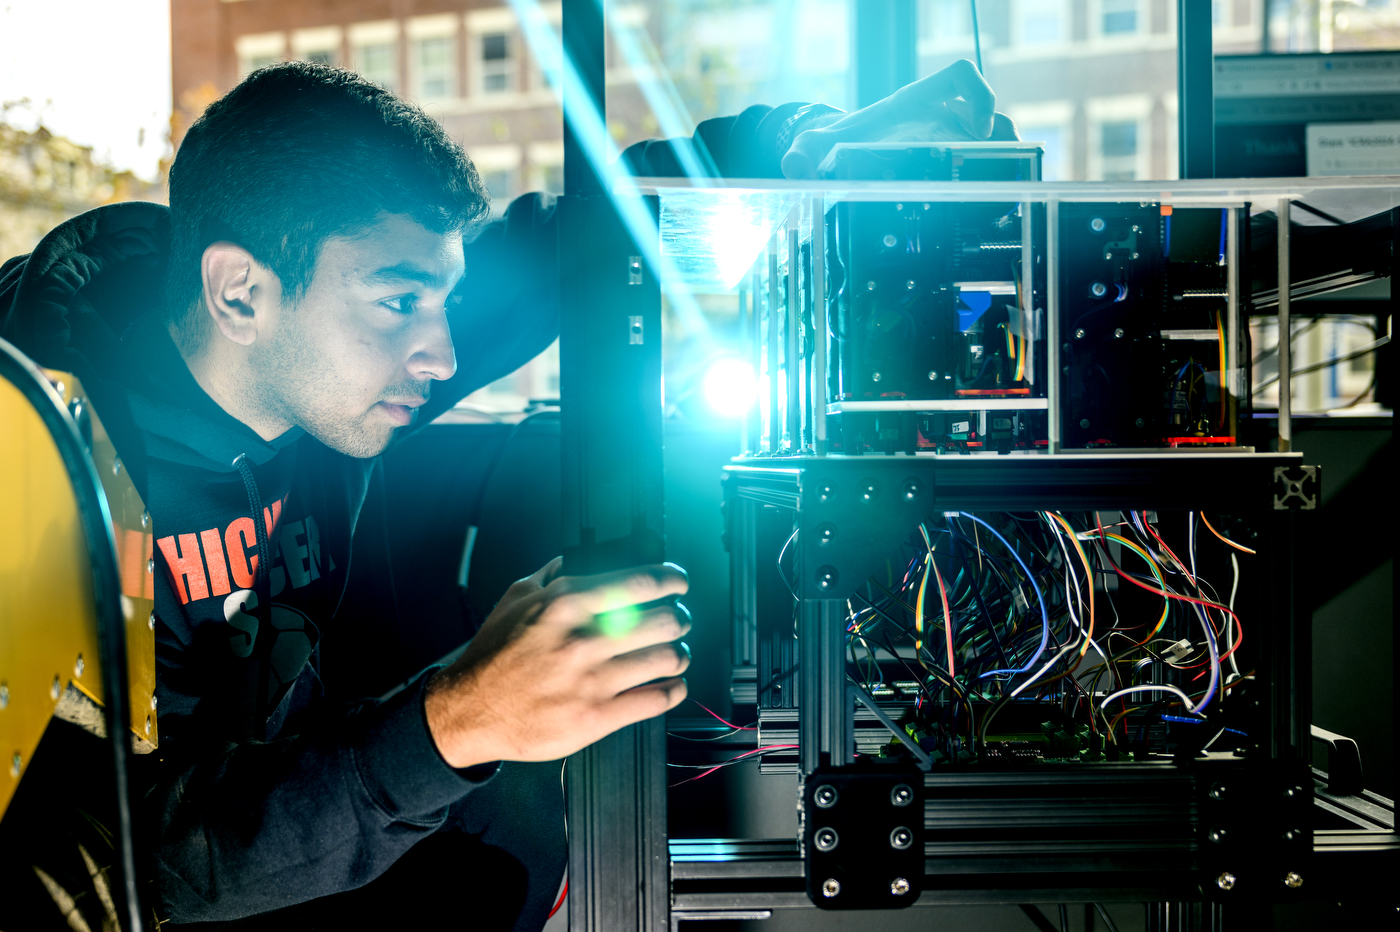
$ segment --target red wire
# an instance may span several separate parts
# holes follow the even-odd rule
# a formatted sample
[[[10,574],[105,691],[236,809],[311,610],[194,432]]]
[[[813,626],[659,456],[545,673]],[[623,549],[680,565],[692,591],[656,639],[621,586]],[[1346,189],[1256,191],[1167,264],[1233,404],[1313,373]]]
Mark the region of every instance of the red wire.
[[[698,780],[728,765],[754,755],[778,750],[799,748],[795,743],[786,745],[771,745],[758,748],[742,753],[695,776],[668,786],[673,787]]]
[[[559,910],[562,906],[568,893],[568,880],[566,878],[562,889],[557,901],[548,915],[547,919],[553,917]]]
[[[1113,561],[1106,546],[1102,546],[1103,554],[1108,563],[1119,576],[1148,591],[1160,596],[1198,604],[1209,608],[1213,608],[1230,615],[1235,621],[1237,635],[1234,645],[1218,659],[1223,662],[1236,651],[1243,640],[1242,624],[1236,614],[1227,607],[1210,601],[1164,591],[1148,585],[1122,571]],[[1098,512],[1094,511],[1094,516],[1102,544],[1107,544],[1106,533],[1099,519]]]
[[[689,700],[701,708],[709,714],[725,725],[735,730],[755,730],[755,726],[738,726],[726,720],[710,709],[694,699]]]

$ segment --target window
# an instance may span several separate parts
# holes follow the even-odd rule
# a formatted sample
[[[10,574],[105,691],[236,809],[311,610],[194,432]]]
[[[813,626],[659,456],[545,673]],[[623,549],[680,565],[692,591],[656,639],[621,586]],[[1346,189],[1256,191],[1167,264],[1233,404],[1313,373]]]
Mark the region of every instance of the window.
[[[1139,25],[1138,0],[1101,0],[1101,30],[1103,35],[1110,36],[1137,33]]]
[[[1027,46],[1051,45],[1063,42],[1066,37],[1066,12],[1063,3],[1058,0],[1020,0],[1017,6],[1017,37],[1019,44]]]
[[[1101,154],[1103,169],[1102,180],[1131,180],[1137,177],[1137,167],[1139,147],[1139,125],[1137,121],[1103,122],[1100,131]]]
[[[1017,126],[1023,140],[1044,143],[1044,150],[1041,167],[1042,181],[1061,181],[1070,179],[1068,162],[1065,151],[1066,135],[1062,127],[1058,125],[1038,126],[1033,125]]]
[[[274,33],[240,36],[235,41],[235,49],[238,60],[240,76],[245,76],[253,71],[280,61],[285,57],[287,44],[286,35],[280,32]]]
[[[411,95],[420,99],[441,99],[455,97],[459,94],[458,73],[458,48],[460,19],[455,13],[411,18],[407,24],[409,41],[408,52]]]
[[[293,54],[296,59],[331,66],[340,64],[341,55],[342,33],[340,27],[327,27],[298,30],[292,33],[291,41]]]
[[[507,33],[488,33],[478,37],[480,52],[480,89],[483,94],[505,93],[515,88],[515,63],[512,47],[512,36]]]
[[[399,25],[394,20],[380,22],[355,24],[348,28],[354,68],[363,76],[384,88],[396,92],[399,88]]]

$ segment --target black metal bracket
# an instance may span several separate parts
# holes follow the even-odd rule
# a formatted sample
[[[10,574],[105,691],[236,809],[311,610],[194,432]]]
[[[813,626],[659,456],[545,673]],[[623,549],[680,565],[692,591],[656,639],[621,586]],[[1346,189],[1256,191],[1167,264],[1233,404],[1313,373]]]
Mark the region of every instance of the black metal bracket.
[[[1273,498],[1273,508],[1278,511],[1291,510],[1311,511],[1316,509],[1318,502],[1318,490],[1319,468],[1315,466],[1302,465],[1295,467],[1275,467],[1273,475],[1277,489]]]
[[[906,765],[863,763],[840,767],[820,766],[806,778],[800,808],[806,894],[817,907],[825,909],[892,909],[913,906],[921,891],[924,872],[924,834],[923,773]]]

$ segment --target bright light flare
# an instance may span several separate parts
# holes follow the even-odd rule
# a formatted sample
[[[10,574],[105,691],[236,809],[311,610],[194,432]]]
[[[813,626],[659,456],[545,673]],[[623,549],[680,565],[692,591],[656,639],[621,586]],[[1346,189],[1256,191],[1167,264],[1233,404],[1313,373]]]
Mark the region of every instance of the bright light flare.
[[[737,417],[747,412],[757,399],[757,380],[751,365],[741,360],[730,358],[719,360],[712,364],[704,376],[703,393],[707,404],[716,412],[724,416]]]

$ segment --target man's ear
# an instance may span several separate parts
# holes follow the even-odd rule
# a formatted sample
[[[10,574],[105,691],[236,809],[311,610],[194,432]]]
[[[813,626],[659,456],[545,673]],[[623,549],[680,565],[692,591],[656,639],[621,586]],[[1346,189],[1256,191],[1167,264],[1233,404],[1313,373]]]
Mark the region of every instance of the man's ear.
[[[201,270],[205,308],[222,335],[239,345],[250,346],[257,340],[260,328],[268,324],[269,302],[277,299],[275,277],[255,260],[245,248],[231,242],[221,241],[206,247],[201,259]]]

